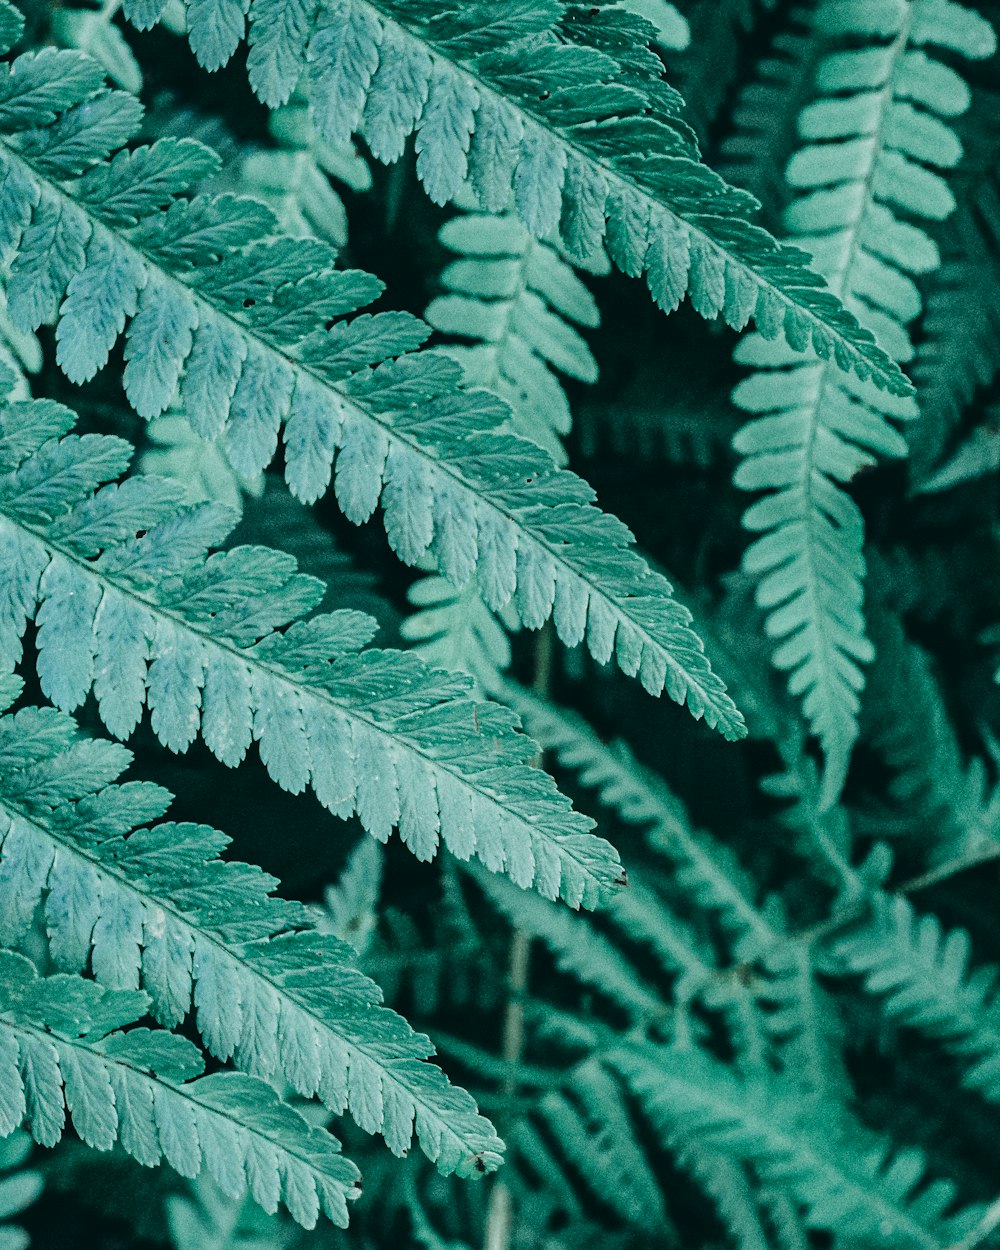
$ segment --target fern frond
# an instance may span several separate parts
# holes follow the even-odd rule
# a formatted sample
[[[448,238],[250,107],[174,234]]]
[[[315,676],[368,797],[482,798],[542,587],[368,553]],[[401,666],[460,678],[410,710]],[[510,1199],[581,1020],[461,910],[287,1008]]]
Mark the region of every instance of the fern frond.
[[[618,1006],[632,1022],[646,1022],[663,1016],[667,1009],[655,988],[645,983],[636,968],[609,939],[588,923],[574,924],[578,917],[565,909],[552,906],[538,896],[520,890],[515,886],[496,888],[498,879],[483,873],[476,873],[477,883],[490,901],[508,920],[514,930],[528,934],[542,942],[555,956],[556,966]]]
[[[35,1202],[43,1188],[42,1173],[25,1166],[31,1152],[31,1140],[27,1133],[16,1131],[0,1141],[0,1221],[0,1247],[4,1250],[27,1250],[29,1243],[28,1235],[22,1228],[7,1222],[12,1217],[18,1216]]]
[[[347,942],[361,957],[366,953],[375,934],[382,879],[383,851],[376,841],[362,838],[353,850],[338,880],[324,890],[324,908],[316,924],[323,932],[331,932],[342,941]]]
[[[0,168],[3,202],[0,261],[13,252],[9,297],[14,320],[28,328],[55,319],[58,361],[72,381],[88,380],[103,366],[119,336],[126,332],[124,387],[138,414],[153,418],[169,407],[184,368],[181,393],[191,425],[203,436],[222,438],[233,468],[251,477],[272,461],[284,423],[286,478],[297,497],[310,502],[327,490],[337,449],[336,498],[350,520],[366,522],[382,501],[391,545],[411,565],[432,552],[443,575],[461,587],[475,575],[491,609],[512,602],[522,622],[534,629],[553,616],[560,639],[572,646],[584,640],[602,664],[613,656],[652,693],[667,692],[731,738],[744,729],[668,585],[635,554],[629,529],[595,507],[592,489],[532,444],[504,431],[510,410],[486,391],[461,389],[459,366],[438,353],[418,352],[429,328],[406,313],[386,313],[339,319],[378,298],[382,285],[367,273],[333,270],[334,252],[314,239],[273,238],[274,218],[262,203],[230,196],[179,198],[215,166],[211,152],[191,140],[167,140],[104,160],[135,132],[140,105],[128,95],[104,91],[98,65],[75,53],[47,49],[18,58],[0,73]]]
[[[321,1211],[340,1227],[347,1224],[347,1200],[358,1195],[359,1173],[330,1134],[313,1127],[295,1110],[282,1102],[269,1083],[237,1072],[219,1072],[205,1077],[199,1049],[179,1035],[143,1028],[127,1028],[144,1015],[150,1000],[141,992],[108,990],[94,982],[63,974],[41,979],[32,963],[21,955],[0,951],[0,1135],[9,1135],[26,1119],[37,1142],[52,1147],[64,1136],[67,1110],[78,1136],[91,1147],[106,1151],[116,1142],[147,1167],[165,1160],[182,1175],[193,1177],[206,1168],[226,1193],[235,1198],[247,1192],[267,1211],[276,1211],[280,1200],[303,1227],[314,1228]]]
[[[800,116],[804,145],[789,163],[788,180],[802,195],[786,215],[792,233],[813,255],[833,287],[895,360],[909,361],[913,351],[905,328],[921,310],[916,278],[938,266],[938,248],[923,228],[907,218],[938,220],[950,214],[955,202],[940,171],[956,165],[962,149],[947,121],[968,106],[969,91],[956,72],[928,55],[933,46],[970,57],[987,57],[997,45],[992,27],[971,10],[930,0],[877,0],[865,7],[825,0],[812,16],[816,38],[831,39],[835,47],[820,61],[816,76],[818,97]],[[789,675],[789,688],[803,699],[803,711],[825,754],[824,803],[831,806],[842,789],[858,729],[859,696],[872,650],[863,619],[863,518],[844,487],[878,455],[903,456],[907,444],[893,423],[918,414],[913,398],[878,391],[814,356],[806,362],[756,335],[742,341],[736,359],[758,370],[733,392],[736,404],[755,416],[733,442],[744,459],[734,480],[741,489],[765,493],[744,515],[744,526],[758,536],[745,555],[744,568],[758,579],[757,602],[768,612],[767,631],[777,644],[772,662]]]
[[[218,859],[229,839],[205,825],[161,823],[135,831],[135,826],[162,817],[171,796],[157,786],[114,783],[131,757],[121,745],[81,738],[72,719],[53,709],[28,709],[0,720],[0,942],[11,943],[24,936],[40,900],[55,963],[66,972],[80,973],[89,962],[97,978],[114,989],[146,989],[152,1014],[168,1028],[182,1021],[194,1003],[198,1027],[211,1053],[265,1079],[284,1078],[304,1097],[318,1094],[335,1114],[347,1109],[365,1130],[380,1133],[394,1153],[406,1154],[414,1129],[423,1148],[444,1172],[478,1173],[496,1167],[503,1146],[468,1096],[425,1061],[434,1048],[394,1013],[380,1007],[380,989],[353,967],[352,952],[334,936],[318,932],[307,909],[271,896],[277,881],[249,865]]]
[[[720,115],[732,92],[739,73],[741,52],[754,37],[766,16],[776,8],[778,0],[689,0],[685,9],[691,32],[690,46],[683,57],[677,58],[679,84],[687,105],[685,115],[701,138],[706,138],[719,121]]]
[[[268,117],[268,128],[276,146],[247,153],[240,163],[238,178],[239,191],[263,201],[273,210],[282,232],[297,237],[312,237],[325,241],[340,252],[348,241],[347,210],[332,181],[338,181],[355,191],[368,191],[372,185],[371,171],[364,158],[351,143],[334,148],[320,140],[312,124],[306,99],[295,96],[288,104],[271,112]]]
[[[945,460],[927,476],[915,482],[914,493],[935,493],[949,490],[968,482],[995,475],[1000,468],[1000,411],[995,405],[987,412],[985,423],[975,427]],[[1000,321],[996,339],[990,334],[989,342],[991,346],[1000,339]]]
[[[740,1162],[710,1149],[701,1148],[696,1142],[687,1142],[678,1154],[678,1161],[685,1170],[691,1174],[705,1193],[710,1197],[732,1238],[737,1250],[771,1250],[747,1168]]]
[[[607,238],[612,258],[627,274],[645,274],[656,302],[669,311],[689,293],[698,312],[743,327],[752,315],[771,338],[782,332],[894,392],[906,394],[909,386],[874,341],[827,291],[799,250],[778,244],[749,220],[757,201],[730,187],[699,161],[695,143],[680,115],[680,97],[661,80],[662,64],[647,46],[655,31],[649,24],[616,6],[481,0],[477,4],[444,6],[437,0],[299,0],[291,10],[286,0],[253,0],[249,5],[249,81],[268,106],[285,102],[306,68],[316,127],[329,142],[340,142],[358,129],[378,160],[395,161],[409,135],[416,131],[417,171],[431,199],[442,205],[455,197],[468,175],[484,210],[503,211],[512,199],[527,228],[542,238],[557,228],[571,254],[586,258]],[[203,66],[214,69],[229,61],[243,35],[243,13],[233,5],[226,26],[208,21],[212,7],[188,1],[191,44]]]
[[[592,384],[597,378],[597,364],[578,328],[596,328],[601,320],[595,299],[557,247],[536,239],[513,213],[498,215],[471,212],[453,217],[440,229],[440,242],[460,258],[448,265],[440,277],[446,293],[435,298],[426,310],[426,319],[436,330],[453,337],[476,340],[476,346],[449,346],[449,353],[461,363],[467,383],[485,387],[510,403],[514,430],[547,449],[558,464],[566,461],[561,439],[571,431],[571,408],[557,374]]]
[[[453,672],[466,673],[475,679],[478,688],[487,694],[495,694],[511,661],[510,640],[501,622],[483,601],[474,583],[458,590],[437,573],[429,573],[409,586],[407,597],[414,610],[402,623],[401,634],[426,663]]]
[[[620,1081],[596,1060],[590,1059],[576,1066],[564,1090],[547,1093],[538,1103],[536,1117],[545,1127],[547,1140],[558,1145],[558,1159],[553,1151],[544,1163],[535,1147],[544,1143],[537,1134],[521,1134],[518,1140],[522,1161],[544,1176],[547,1164],[563,1173],[561,1188],[567,1190],[582,1189],[610,1207],[622,1222],[661,1243],[676,1238],[653,1167],[639,1138]]]
[[[185,486],[184,502],[189,505],[208,502],[220,504],[237,515],[242,513],[245,494],[260,498],[264,490],[265,480],[263,473],[247,478],[234,468],[220,443],[207,441],[196,434],[180,411],[169,411],[151,420],[146,427],[146,444],[138,461],[141,472],[154,476],[170,477]]]
[[[962,1061],[962,1082],[992,1102],[1000,1102],[1000,970],[988,964],[970,968],[972,949],[970,935],[963,927],[945,931],[937,915],[917,913],[907,897],[877,893],[872,896],[870,920],[830,944],[840,970],[863,978],[866,991],[880,998],[886,1018],[937,1039]]]
[[[752,76],[740,90],[732,109],[731,130],[720,145],[720,171],[725,177],[761,201],[768,223],[779,222],[788,202],[789,192],[785,172],[788,161],[799,145],[798,118],[811,96],[817,59],[823,49],[821,41],[810,38],[807,10],[793,7],[783,20],[766,53],[755,63]]]
[[[301,619],[323,598],[324,584],[297,572],[293,557],[264,547],[242,547],[207,555],[230,531],[232,518],[213,505],[182,509],[183,488],[165,479],[135,477],[118,486],[113,481],[127,466],[132,448],[120,439],[96,435],[57,439],[73,426],[73,413],[51,402],[10,405],[0,417],[0,538],[9,557],[0,570],[0,658],[16,663],[28,618],[37,620],[37,665],[43,691],[57,706],[72,712],[93,688],[102,718],[115,736],[129,737],[148,703],[153,731],[170,750],[184,752],[199,734],[216,757],[231,768],[241,763],[254,740],[271,779],[293,794],[311,785],[326,809],[343,818],[356,812],[365,828],[385,842],[395,827],[418,858],[431,859],[441,842],[462,859],[477,854],[484,862],[573,905],[594,905],[615,883],[621,869],[614,849],[589,833],[592,822],[576,814],[545,773],[527,765],[535,749],[506,710],[467,698],[468,680],[429,669],[413,655],[362,649],[375,633],[375,621],[357,612],[340,612]]]
[[[50,23],[51,38],[61,47],[75,49],[85,53],[99,62],[110,79],[119,87],[136,95],[141,93],[143,86],[143,72],[122,31],[113,19],[114,15],[102,6],[88,7],[88,0],[83,0],[78,5],[70,4],[56,6],[52,9]]]
[[[839,1240],[915,1250],[944,1250],[973,1226],[979,1212],[972,1206],[953,1213],[955,1186],[946,1181],[926,1182],[923,1156],[913,1148],[891,1156],[886,1144],[847,1121],[819,1113],[805,1113],[795,1097],[768,1081],[740,1082],[726,1067],[698,1051],[645,1045],[619,1049],[608,1062],[626,1079],[669,1148],[683,1151],[689,1142],[699,1150],[712,1149],[731,1159],[751,1164],[764,1182],[791,1191],[806,1208],[809,1226],[833,1231]]]

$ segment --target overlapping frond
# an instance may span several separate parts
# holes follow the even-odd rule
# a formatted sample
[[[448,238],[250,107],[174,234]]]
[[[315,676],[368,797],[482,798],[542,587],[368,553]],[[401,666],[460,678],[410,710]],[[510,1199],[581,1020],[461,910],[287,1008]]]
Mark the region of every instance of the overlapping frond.
[[[575,1206],[575,1191],[581,1190],[612,1209],[620,1220],[659,1244],[677,1239],[656,1174],[639,1136],[621,1081],[594,1059],[586,1060],[575,1068],[562,1089],[545,1094],[539,1101],[534,1118],[545,1137],[532,1124],[519,1124],[513,1166],[526,1166],[532,1173],[546,1177],[548,1187],[569,1196],[569,1206]]]
[[[952,1212],[956,1188],[948,1181],[926,1182],[922,1153],[912,1148],[892,1156],[887,1145],[847,1119],[805,1109],[794,1093],[767,1079],[741,1082],[723,1065],[696,1050],[646,1045],[619,1049],[610,1060],[627,1081],[670,1148],[683,1150],[689,1141],[700,1150],[716,1147],[722,1155],[751,1164],[762,1181],[792,1192],[807,1211],[807,1222],[816,1229],[835,1228],[839,1239],[916,1250],[946,1250],[976,1223],[976,1208]]]
[[[991,784],[985,761],[978,757],[966,758],[942,692],[932,657],[907,636],[900,618],[883,606],[873,617],[873,635],[881,656],[864,709],[866,738],[890,769],[889,796],[911,841],[920,838],[926,859],[933,863],[982,854],[1000,841],[1000,789]]]
[[[802,194],[786,214],[791,234],[812,254],[836,291],[894,359],[907,362],[913,354],[906,328],[922,307],[916,280],[939,264],[938,248],[918,221],[938,220],[950,214],[955,202],[941,172],[957,164],[962,149],[948,122],[969,105],[969,90],[956,72],[932,54],[933,48],[974,58],[988,56],[997,45],[992,27],[970,8],[928,0],[877,0],[865,6],[830,1],[819,5],[812,18],[815,36],[832,42],[816,73],[817,97],[800,116],[803,145],[788,165],[788,182]],[[773,663],[784,671],[826,756],[824,799],[830,805],[841,791],[855,738],[863,668],[873,657],[863,615],[863,519],[846,486],[880,456],[902,456],[907,446],[895,423],[918,413],[912,397],[879,391],[814,356],[806,361],[756,335],[742,341],[736,359],[757,370],[734,391],[736,404],[755,416],[734,441],[744,459],[734,479],[741,489],[766,493],[745,512],[744,526],[758,536],[746,553],[744,567],[758,579],[757,601],[768,611],[767,629],[776,642]]]
[[[560,638],[572,646],[584,640],[601,663],[613,656],[653,694],[664,690],[732,738],[744,729],[665,579],[651,572],[633,549],[629,529],[595,507],[592,489],[532,444],[505,431],[510,410],[487,391],[462,389],[459,366],[439,353],[418,351],[429,329],[409,314],[387,312],[342,319],[379,296],[382,284],[362,271],[333,271],[333,250],[315,239],[274,238],[275,219],[262,203],[231,196],[182,198],[215,164],[211,152],[193,141],[171,139],[104,159],[133,136],[140,108],[129,95],[105,91],[97,64],[75,53],[44,49],[4,65],[0,88],[1,258],[12,262],[8,293],[13,319],[25,328],[56,320],[57,360],[74,382],[92,378],[125,333],[125,393],[141,417],[163,413],[179,389],[189,421],[200,435],[221,438],[235,470],[251,477],[274,458],[283,425],[286,478],[294,494],[310,502],[328,489],[336,457],[336,498],[350,520],[365,522],[382,502],[390,541],[400,558],[413,565],[432,552],[443,575],[459,586],[474,577],[492,609],[512,602],[522,622],[535,629],[552,615]]]
[[[442,204],[456,196],[468,175],[484,210],[505,211],[511,198],[529,231],[543,237],[558,228],[571,255],[590,256],[606,237],[613,261],[633,277],[644,273],[656,301],[673,310],[688,293],[698,312],[743,327],[752,316],[771,338],[783,332],[800,347],[812,342],[817,351],[896,393],[909,387],[872,338],[827,290],[799,250],[778,244],[750,220],[757,203],[701,165],[692,135],[681,116],[681,98],[662,80],[662,64],[648,46],[655,27],[615,4],[487,0],[446,6],[434,0],[254,0],[248,4],[249,82],[268,106],[285,102],[305,71],[317,129],[332,143],[359,131],[378,160],[395,161],[415,131],[418,173],[431,199]],[[228,62],[245,34],[243,4],[214,5],[188,2],[191,45],[202,64],[212,70]],[[157,5],[125,4],[125,11],[144,28],[155,22]]]
[[[165,1208],[171,1243],[175,1250],[286,1250],[296,1241],[296,1229],[275,1216],[267,1214],[250,1201],[230,1198],[209,1177],[201,1176],[192,1182],[190,1194],[172,1194],[166,1199]]]
[[[418,858],[431,859],[441,843],[461,858],[473,856],[550,896],[591,907],[613,887],[621,871],[614,849],[589,832],[592,822],[574,812],[546,773],[528,765],[535,749],[506,709],[469,699],[467,679],[428,668],[414,655],[363,649],[375,632],[375,621],[359,612],[307,615],[323,596],[324,584],[297,572],[294,558],[269,548],[245,546],[208,555],[229,534],[233,518],[215,505],[182,508],[183,489],[169,480],[136,476],[115,484],[131,458],[132,447],[116,437],[68,435],[75,416],[55,403],[40,401],[10,405],[0,418],[0,537],[6,557],[0,569],[0,659],[16,663],[29,617],[37,623],[37,665],[43,692],[59,707],[72,712],[93,689],[101,717],[115,736],[129,737],[148,704],[156,737],[173,751],[185,751],[199,734],[216,757],[231,768],[240,763],[255,740],[270,777],[293,794],[311,786],[323,805],[341,818],[356,813],[367,830],[384,842],[395,827]]]
[[[333,182],[339,182],[354,191],[368,191],[372,185],[371,171],[366,161],[351,142],[332,148],[317,135],[311,121],[306,100],[295,96],[288,104],[268,114],[268,128],[276,146],[247,152],[240,162],[238,176],[239,192],[260,199],[272,208],[283,232],[298,237],[313,237],[328,243],[338,251],[344,248],[348,239],[347,209]]]
[[[321,1211],[339,1226],[347,1225],[347,1202],[359,1192],[359,1173],[330,1134],[314,1127],[282,1100],[267,1082],[234,1071],[205,1075],[199,1050],[182,1036],[144,1027],[128,1028],[144,1016],[150,1000],[141,992],[109,990],[92,981],[64,974],[41,978],[30,960],[5,950],[0,955],[0,1135],[7,1136],[26,1120],[37,1142],[53,1147],[65,1133],[68,1115],[79,1138],[96,1149],[109,1150],[115,1143],[148,1167],[165,1160],[182,1175],[193,1177],[206,1168],[227,1195],[238,1197],[247,1192],[267,1211],[276,1211],[280,1200],[303,1227],[314,1227]]]
[[[933,489],[949,450],[960,420],[981,389],[989,386],[1000,372],[1000,190],[995,155],[999,138],[1000,99],[995,91],[978,85],[973,88],[971,107],[961,120],[963,159],[952,182],[958,210],[937,230],[942,264],[930,281],[913,370],[922,419],[908,429],[914,490]]]
[[[145,990],[151,1014],[167,1028],[182,1022],[194,1005],[197,1026],[211,1054],[261,1078],[286,1081],[305,1097],[318,1094],[333,1112],[348,1111],[368,1132],[379,1132],[395,1154],[406,1154],[413,1134],[442,1171],[473,1175],[496,1167],[502,1146],[490,1124],[477,1115],[473,1101],[426,1061],[433,1048],[396,1014],[380,1006],[381,992],[353,966],[353,951],[331,934],[319,932],[309,910],[271,895],[277,881],[250,865],[218,858],[230,839],[209,826],[160,822],[171,796],[160,787],[138,782],[115,784],[131,757],[121,745],[82,737],[71,717],[52,709],[29,708],[0,720],[0,944],[23,939],[40,903],[53,959],[68,974],[91,967],[98,980],[115,990]]]

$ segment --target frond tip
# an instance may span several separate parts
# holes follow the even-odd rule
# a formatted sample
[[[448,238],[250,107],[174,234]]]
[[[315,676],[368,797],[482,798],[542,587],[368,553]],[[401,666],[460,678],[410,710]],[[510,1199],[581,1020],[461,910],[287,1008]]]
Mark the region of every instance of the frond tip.
[[[954,69],[930,58],[926,49],[933,46],[975,57],[988,56],[997,44],[991,26],[972,10],[931,0],[880,0],[867,6],[822,0],[812,17],[815,39],[832,42],[816,71],[816,97],[799,116],[803,145],[788,165],[787,180],[800,195],[787,212],[788,227],[892,359],[907,363],[914,355],[907,328],[922,310],[918,279],[939,265],[938,248],[921,223],[946,218],[955,202],[941,172],[957,163],[962,148],[947,121],[968,106],[968,90]],[[805,358],[756,334],[742,341],[736,359],[755,370],[734,391],[734,402],[753,416],[733,442],[743,459],[734,479],[738,488],[765,493],[745,512],[744,526],[757,536],[747,551],[743,566],[757,581],[757,601],[767,614],[767,631],[776,643],[772,662],[785,673],[826,756],[823,803],[832,806],[843,788],[858,727],[860,695],[874,650],[864,628],[864,518],[847,490],[855,477],[884,457],[902,457],[908,448],[896,424],[918,416],[916,401],[902,390],[880,390],[813,352]]]

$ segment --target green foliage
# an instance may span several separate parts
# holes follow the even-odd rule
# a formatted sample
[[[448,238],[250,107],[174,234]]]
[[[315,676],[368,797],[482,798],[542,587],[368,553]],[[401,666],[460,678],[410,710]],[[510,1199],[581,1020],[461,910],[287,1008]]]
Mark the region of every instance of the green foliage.
[[[115,1141],[147,1167],[165,1159],[182,1175],[195,1176],[206,1166],[220,1186],[234,1198],[248,1191],[265,1210],[275,1211],[280,1200],[304,1227],[313,1227],[321,1211],[340,1226],[347,1223],[347,1200],[356,1195],[357,1169],[341,1155],[335,1138],[311,1126],[264,1081],[236,1073],[201,1075],[204,1063],[196,1047],[178,1035],[142,1027],[128,1028],[144,1015],[150,999],[137,991],[109,990],[91,981],[64,974],[41,979],[32,963],[22,955],[1,952],[0,1040],[3,1081],[0,1127],[8,1134],[26,1118],[36,1141],[53,1147],[65,1132],[67,1111],[78,1136],[93,1148],[107,1150]]]
[[[1000,1238],[1000,1029],[995,874],[1000,855],[1000,706],[994,682],[997,605],[997,70],[994,0],[106,0],[0,2],[0,1248],[287,1250],[340,1243],[350,1209],[351,1245],[449,1250],[989,1250]]]
[[[496,609],[512,601],[525,625],[537,629],[552,615],[561,638],[572,646],[584,640],[601,663],[613,656],[653,694],[663,690],[733,738],[742,735],[742,720],[713,673],[668,584],[632,550],[629,530],[594,507],[592,490],[534,445],[503,432],[509,411],[486,392],[460,390],[458,367],[437,353],[418,353],[429,329],[408,313],[363,314],[352,321],[335,320],[378,299],[383,284],[359,270],[334,271],[334,251],[314,239],[275,238],[275,217],[259,202],[231,196],[180,198],[217,166],[213,154],[194,140],[169,140],[104,159],[132,136],[141,115],[135,99],[103,88],[98,65],[73,53],[48,50],[22,57],[6,68],[9,102],[3,110],[6,226],[0,249],[15,249],[7,291],[15,323],[29,329],[58,314],[56,361],[76,384],[94,378],[125,331],[124,392],[140,417],[154,418],[167,409],[178,389],[195,432],[222,440],[234,470],[251,477],[272,462],[284,422],[286,479],[294,495],[310,503],[326,492],[337,456],[335,496],[346,515],[358,524],[368,520],[382,500],[390,543],[403,560],[413,564],[432,551],[444,575],[460,586],[477,573],[484,599]]]
[[[359,128],[376,158],[394,162],[415,130],[418,174],[432,200],[444,205],[458,193],[468,173],[484,209],[502,211],[511,197],[527,228],[542,237],[558,228],[572,254],[586,258],[600,246],[606,232],[614,261],[629,275],[645,274],[655,301],[670,311],[689,293],[698,312],[742,327],[753,315],[770,338],[782,333],[895,392],[906,394],[906,385],[867,333],[824,290],[799,251],[779,245],[747,219],[755,205],[699,164],[694,140],[680,114],[679,99],[658,77],[660,63],[641,47],[654,28],[616,7],[527,2],[496,14],[488,3],[468,9],[433,4],[341,0],[331,5],[297,2],[284,17],[285,0],[254,0],[249,6],[249,77],[255,92],[271,107],[285,102],[308,63],[309,94],[318,130],[331,143],[343,142]],[[202,66],[215,70],[230,59],[244,35],[242,5],[223,4],[217,17],[211,5],[194,0],[187,4],[191,45]],[[579,127],[580,118],[594,119],[593,127]],[[556,88],[538,92],[539,80]]]
[[[787,226],[891,358],[906,363],[914,353],[905,327],[920,314],[919,277],[938,267],[936,243],[912,218],[935,221],[948,216],[956,203],[941,172],[958,164],[962,147],[947,123],[969,106],[969,90],[957,73],[926,50],[942,49],[972,58],[985,58],[996,50],[996,36],[984,18],[960,5],[879,0],[866,7],[819,3],[812,21],[815,41],[832,46],[815,71],[815,97],[799,116],[802,145],[788,165],[788,184],[801,195],[787,211]],[[918,409],[912,398],[878,392],[816,358],[809,364],[758,336],[746,338],[736,353],[739,362],[759,370],[736,387],[734,402],[755,416],[733,443],[744,459],[734,479],[741,489],[768,492],[745,513],[744,526],[758,535],[745,556],[744,568],[758,579],[757,601],[768,613],[768,633],[778,642],[773,663],[785,672],[827,757],[824,803],[831,804],[842,789],[855,739],[863,668],[874,656],[863,618],[864,530],[860,511],[843,488],[880,456],[904,456],[907,445],[893,422],[916,417]]]

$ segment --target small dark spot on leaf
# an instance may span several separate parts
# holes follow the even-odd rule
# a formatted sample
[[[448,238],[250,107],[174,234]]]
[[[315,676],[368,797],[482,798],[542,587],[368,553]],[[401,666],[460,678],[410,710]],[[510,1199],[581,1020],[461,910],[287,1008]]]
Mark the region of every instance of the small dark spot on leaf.
[[[255,299],[248,297],[243,300],[243,308],[248,309],[254,307],[256,303]]]

